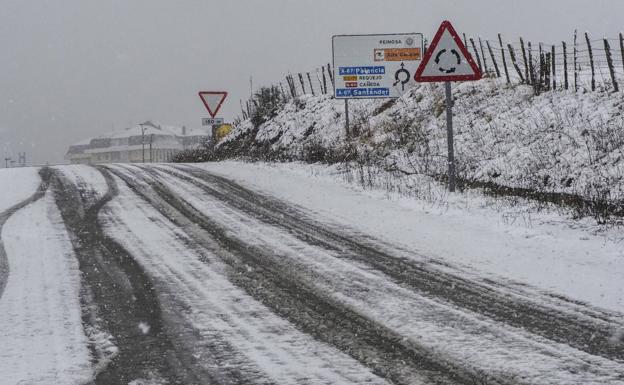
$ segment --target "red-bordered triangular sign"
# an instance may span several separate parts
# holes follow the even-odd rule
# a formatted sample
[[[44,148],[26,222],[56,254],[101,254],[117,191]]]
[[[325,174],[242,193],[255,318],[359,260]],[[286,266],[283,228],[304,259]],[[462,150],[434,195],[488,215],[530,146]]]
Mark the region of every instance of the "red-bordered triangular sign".
[[[198,94],[202,101],[212,118],[215,117],[228,94],[227,92],[223,91],[200,91]]]
[[[477,65],[465,46],[457,33],[449,21],[443,21],[432,41],[423,59],[416,72],[414,79],[418,82],[436,82],[459,81],[477,80],[481,79],[481,73]]]

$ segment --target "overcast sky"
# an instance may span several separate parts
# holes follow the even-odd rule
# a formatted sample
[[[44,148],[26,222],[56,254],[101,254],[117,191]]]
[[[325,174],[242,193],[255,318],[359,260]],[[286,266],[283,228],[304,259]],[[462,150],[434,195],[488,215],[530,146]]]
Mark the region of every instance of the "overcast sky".
[[[226,90],[231,93],[220,114],[228,121],[239,113],[239,99],[249,96],[249,77],[253,77],[254,88],[281,80],[289,72],[311,70],[331,60],[331,36],[335,34],[419,32],[430,38],[442,20],[450,19],[460,33],[494,39],[500,31],[505,39],[514,40],[521,36],[534,41],[555,42],[570,40],[574,29],[589,31],[593,37],[616,36],[623,28],[624,0],[527,0],[519,1],[489,0],[446,0],[428,1],[406,0],[259,0],[255,1],[219,0],[0,0],[0,156],[17,156],[18,151],[26,151],[32,163],[61,163],[68,144],[115,129],[119,129],[150,119],[166,124],[198,127],[207,115],[197,95],[198,90]]]

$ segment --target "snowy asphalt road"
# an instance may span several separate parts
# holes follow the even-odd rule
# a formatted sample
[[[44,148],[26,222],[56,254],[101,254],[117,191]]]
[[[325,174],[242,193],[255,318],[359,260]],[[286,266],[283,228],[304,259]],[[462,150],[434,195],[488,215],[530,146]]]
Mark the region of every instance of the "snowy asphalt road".
[[[605,384],[624,384],[624,351],[618,331],[624,330],[623,315],[537,291],[490,280],[476,280],[452,265],[386,243],[371,236],[335,224],[331,220],[195,167],[176,165],[135,166],[115,165],[97,168],[60,168],[42,172],[41,192],[0,215],[2,223],[44,197],[46,189],[54,194],[42,204],[55,206],[64,224],[81,274],[79,299],[84,339],[77,337],[75,351],[88,350],[94,384]],[[10,266],[0,274],[0,310],[6,297],[2,289],[13,277]],[[21,383],[45,383],[32,367]],[[12,260],[0,250],[0,267]],[[19,383],[14,376],[0,384]],[[44,370],[53,373],[55,359]],[[78,376],[59,377],[77,381]],[[0,371],[8,369],[0,360]],[[33,358],[20,356],[23,363]],[[69,371],[59,363],[58,370]]]

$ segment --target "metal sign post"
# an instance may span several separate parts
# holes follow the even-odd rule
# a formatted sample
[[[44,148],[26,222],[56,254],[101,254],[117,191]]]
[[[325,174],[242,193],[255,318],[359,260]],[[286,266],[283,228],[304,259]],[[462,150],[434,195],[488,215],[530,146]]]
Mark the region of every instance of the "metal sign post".
[[[439,28],[419,67],[416,72],[414,79],[418,82],[445,82],[446,116],[448,159],[448,190],[454,193],[456,186],[456,169],[454,151],[453,124],[452,120],[453,116],[452,110],[453,104],[451,82],[456,81],[480,80],[481,76],[480,70],[453,27],[449,21],[444,21]]]
[[[451,88],[451,82],[445,82],[446,106],[446,114],[447,138],[448,160],[448,187],[450,192],[455,192],[455,171],[454,148],[453,130],[452,117],[453,115],[452,110],[453,104]]]
[[[349,118],[348,99],[345,99],[345,127],[346,137],[348,138],[350,137]]]

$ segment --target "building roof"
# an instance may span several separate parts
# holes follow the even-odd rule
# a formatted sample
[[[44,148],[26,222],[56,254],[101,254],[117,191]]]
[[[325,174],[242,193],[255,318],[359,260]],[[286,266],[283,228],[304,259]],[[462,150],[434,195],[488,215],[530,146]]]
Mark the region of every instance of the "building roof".
[[[153,142],[153,148],[173,148],[177,149],[184,147],[177,141],[180,139],[194,137],[209,137],[211,134],[211,130],[207,128],[201,128],[187,129],[182,127],[162,125],[156,122],[146,121],[146,122],[127,128],[121,130],[111,131],[95,137],[82,140],[69,146],[67,155],[80,154],[86,152],[90,153],[108,151],[122,151],[130,149],[129,144],[137,141],[124,141],[123,139],[142,136],[142,133],[146,138],[153,135],[160,137]],[[96,146],[91,143],[95,140],[101,141],[107,139],[115,139],[114,144],[109,146],[101,147],[100,143]],[[146,139],[146,143],[150,140]]]
[[[182,127],[162,125],[151,121],[147,121],[138,125],[120,130],[112,131],[105,133],[93,138],[85,139],[71,145],[73,146],[88,145],[92,139],[98,139],[115,138],[113,139],[128,138],[134,136],[142,136],[142,130],[144,130],[144,135],[147,136],[152,134],[157,135],[167,135],[184,137],[185,136],[211,136],[211,129],[195,128],[187,129]]]

